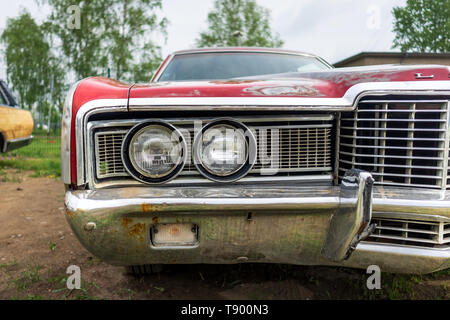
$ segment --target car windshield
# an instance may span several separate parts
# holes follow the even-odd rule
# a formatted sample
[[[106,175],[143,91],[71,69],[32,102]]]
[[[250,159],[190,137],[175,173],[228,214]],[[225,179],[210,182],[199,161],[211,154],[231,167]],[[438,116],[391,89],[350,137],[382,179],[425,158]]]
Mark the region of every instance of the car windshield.
[[[330,68],[327,64],[314,57],[293,54],[271,53],[239,52],[215,53],[196,53],[175,55],[157,81],[179,81],[202,80],[223,80],[244,77],[292,72],[305,72],[325,70]]]

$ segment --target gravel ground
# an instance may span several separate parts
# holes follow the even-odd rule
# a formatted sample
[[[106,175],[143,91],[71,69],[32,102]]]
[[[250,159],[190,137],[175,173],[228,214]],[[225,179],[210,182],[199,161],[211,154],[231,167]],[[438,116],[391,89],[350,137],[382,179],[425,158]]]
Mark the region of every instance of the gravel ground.
[[[204,299],[450,299],[450,269],[430,275],[417,276],[382,274],[382,290],[367,290],[365,284],[368,276],[364,270],[324,267],[311,267],[270,264],[211,265],[178,265],[168,266],[159,274],[142,277],[137,277],[127,274],[122,267],[111,266],[98,260],[82,247],[71,231],[63,212],[64,187],[59,180],[47,178],[29,178],[30,173],[6,170],[0,178],[0,299]],[[66,286],[66,268],[73,264],[81,267],[82,285],[81,290],[68,290]]]

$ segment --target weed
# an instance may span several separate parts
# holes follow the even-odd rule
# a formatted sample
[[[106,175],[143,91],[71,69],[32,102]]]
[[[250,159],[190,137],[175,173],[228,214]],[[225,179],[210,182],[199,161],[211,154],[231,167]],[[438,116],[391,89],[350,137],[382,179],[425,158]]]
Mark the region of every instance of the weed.
[[[67,276],[64,274],[56,276],[55,276],[48,278],[48,282],[54,284],[66,284],[67,280]]]
[[[48,300],[48,298],[44,297],[45,296],[35,295],[28,295],[27,298],[29,300]]]
[[[21,277],[14,279],[10,280],[15,284],[16,289],[21,290],[28,288],[31,285],[41,280],[40,275],[40,270],[44,268],[43,267],[38,265],[36,266],[30,266],[25,270],[21,272]]]
[[[49,247],[51,251],[55,251],[57,246],[57,244],[51,241],[49,243]]]
[[[398,274],[382,273],[381,278],[381,289],[375,290],[369,290],[368,288],[364,287],[363,295],[365,299],[373,300],[374,299],[387,299],[391,300],[406,299],[414,299],[414,293],[412,276]]]
[[[80,292],[74,298],[74,299],[79,300],[95,300],[96,298],[97,297],[93,296],[90,294],[88,289],[82,287],[78,290],[76,291]],[[73,290],[71,290],[71,292],[75,290],[77,290],[75,289]]]
[[[121,288],[119,291],[119,294],[121,297],[128,296],[128,298],[129,300],[133,299],[133,298],[136,293],[134,290],[130,289]],[[154,288],[156,288],[155,286]]]
[[[7,263],[0,264],[0,269],[5,269],[9,268],[18,264],[16,260],[13,260]]]

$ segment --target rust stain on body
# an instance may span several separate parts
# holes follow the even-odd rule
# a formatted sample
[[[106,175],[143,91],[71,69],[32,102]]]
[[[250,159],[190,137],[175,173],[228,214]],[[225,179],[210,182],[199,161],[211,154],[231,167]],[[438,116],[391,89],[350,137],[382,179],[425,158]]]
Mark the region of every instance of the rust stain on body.
[[[128,226],[132,221],[132,219],[128,218],[123,218],[122,221],[122,223],[121,223],[124,228],[127,228]]]
[[[151,204],[148,204],[144,203],[140,206],[142,207],[142,212],[152,212],[153,210],[153,208]]]

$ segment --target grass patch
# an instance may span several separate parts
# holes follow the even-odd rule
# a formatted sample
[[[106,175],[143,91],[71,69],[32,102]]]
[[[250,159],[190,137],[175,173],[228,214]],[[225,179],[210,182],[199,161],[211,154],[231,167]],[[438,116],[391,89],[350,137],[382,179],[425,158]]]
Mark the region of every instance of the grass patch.
[[[59,158],[60,154],[61,146],[60,137],[54,136],[35,136],[32,141],[29,145],[12,151],[7,154],[13,157],[34,158]]]
[[[40,281],[41,279],[40,274],[40,270],[44,268],[43,267],[38,265],[36,266],[29,266],[29,268],[21,272],[21,277],[20,277],[16,279],[11,279],[11,280],[14,284],[17,290],[23,290],[28,288],[32,285]]]
[[[31,177],[49,177],[58,178],[61,174],[61,164],[60,153],[61,145],[59,136],[40,136],[35,136],[35,137],[30,145],[10,152],[0,158],[0,180],[4,181],[8,181],[11,179],[8,175],[4,174],[4,170],[13,168],[22,171],[33,171]]]
[[[28,171],[34,171],[31,177],[60,177],[61,173],[61,163],[60,159],[35,159],[16,157],[18,158],[0,158],[0,169],[14,168],[16,169]]]

